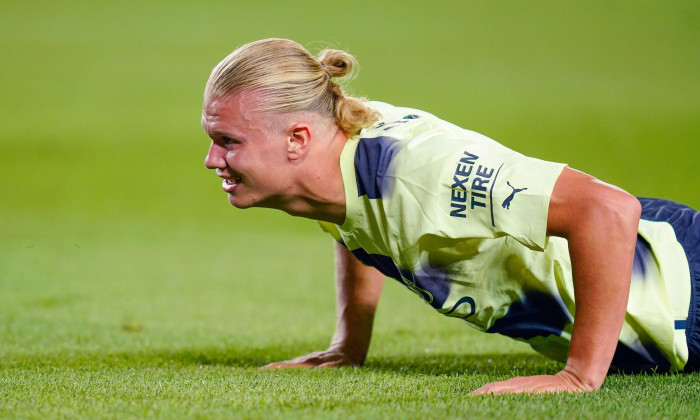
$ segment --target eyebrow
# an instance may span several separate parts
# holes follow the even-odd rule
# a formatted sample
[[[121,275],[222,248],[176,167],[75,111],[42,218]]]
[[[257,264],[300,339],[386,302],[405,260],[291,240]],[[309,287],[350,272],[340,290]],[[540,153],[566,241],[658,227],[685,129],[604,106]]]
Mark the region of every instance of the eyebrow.
[[[237,140],[244,140],[244,137],[235,132],[227,132],[220,130],[217,129],[210,133],[210,137],[226,137],[231,138]]]

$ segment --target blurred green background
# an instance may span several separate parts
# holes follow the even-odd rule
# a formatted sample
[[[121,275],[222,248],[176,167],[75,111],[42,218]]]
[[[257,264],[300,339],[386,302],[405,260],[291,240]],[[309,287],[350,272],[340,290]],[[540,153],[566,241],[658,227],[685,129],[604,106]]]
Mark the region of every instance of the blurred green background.
[[[213,66],[237,46],[266,36],[295,39],[316,52],[329,44],[352,52],[362,67],[350,88],[356,95],[426,110],[466,128],[479,131],[524,154],[566,163],[637,195],[670,198],[700,208],[698,157],[700,150],[700,3],[693,1],[482,2],[472,1],[331,2],[311,1],[2,1],[0,5],[0,355],[7,364],[44,360],[60,362],[107,352],[187,348],[278,348],[250,365],[325,346],[332,331],[334,314],[331,241],[311,222],[264,210],[239,211],[230,207],[215,175],[202,166],[209,142],[199,125],[203,87]],[[432,338],[444,350],[479,351],[478,345],[437,339],[451,331],[467,331],[459,322],[441,320],[409,293],[391,284],[380,309],[375,354],[422,351]]]

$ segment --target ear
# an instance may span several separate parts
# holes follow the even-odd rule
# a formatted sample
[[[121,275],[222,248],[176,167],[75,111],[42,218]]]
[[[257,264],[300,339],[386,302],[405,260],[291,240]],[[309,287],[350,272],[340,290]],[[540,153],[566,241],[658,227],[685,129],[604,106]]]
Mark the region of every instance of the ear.
[[[303,157],[307,151],[310,143],[312,132],[311,126],[308,123],[298,122],[290,126],[289,128],[287,140],[287,146],[288,158],[291,160],[297,160]]]

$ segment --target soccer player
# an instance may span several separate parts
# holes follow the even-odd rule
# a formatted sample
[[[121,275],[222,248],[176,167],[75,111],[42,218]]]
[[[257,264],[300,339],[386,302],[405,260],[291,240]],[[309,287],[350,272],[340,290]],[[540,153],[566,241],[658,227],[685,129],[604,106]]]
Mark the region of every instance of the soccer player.
[[[321,227],[335,238],[337,251],[337,325],[329,349],[267,366],[272,367],[362,365],[367,354],[375,310],[385,276],[398,280],[441,314],[462,319],[475,328],[528,342],[536,351],[566,364],[558,374],[517,378],[485,385],[473,393],[589,391],[599,389],[610,369],[672,371],[700,369],[700,213],[677,203],[654,199],[638,199],[620,189],[563,165],[523,156],[486,137],[445,122],[428,113],[350,97],[331,79],[349,74],[354,59],[344,51],[326,50],[316,59],[295,41],[268,39],[247,44],[232,53],[215,67],[205,88],[202,123],[212,142],[204,164],[221,178],[230,203],[238,208],[265,207],[320,221]]]

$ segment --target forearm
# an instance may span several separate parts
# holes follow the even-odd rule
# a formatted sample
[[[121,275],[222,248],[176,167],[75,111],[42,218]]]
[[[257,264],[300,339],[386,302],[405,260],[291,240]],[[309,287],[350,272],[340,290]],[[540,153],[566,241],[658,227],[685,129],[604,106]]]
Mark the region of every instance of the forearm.
[[[583,389],[598,389],[606,376],[617,345],[626,310],[637,235],[640,207],[637,200],[623,191],[580,173],[575,176],[584,178],[589,187],[580,192],[571,191],[579,202],[574,211],[565,216],[565,228],[552,223],[553,233],[567,238],[572,265],[576,310],[569,355],[564,374],[571,374]]]
[[[473,395],[533,392],[568,392],[596,390],[602,385],[615,352],[625,315],[641,208],[638,200],[618,188],[601,182],[581,172],[565,168],[556,183],[550,200],[547,222],[547,235],[564,237],[568,241],[571,260],[576,308],[567,366],[556,375],[542,375],[522,377],[486,384],[472,393]]]
[[[303,355],[290,360],[271,363],[263,367],[267,369],[278,368],[313,367],[333,367],[363,364],[369,347],[375,310],[380,297],[384,280],[384,276],[374,268],[362,265],[344,246],[336,243],[336,277],[337,315],[336,330],[330,345],[328,349]]]
[[[603,214],[601,209],[596,210],[589,219],[581,223],[581,231],[571,233],[568,238],[573,271],[576,306],[575,319],[566,371],[576,376],[585,389],[598,389],[604,380],[616,349],[626,310],[636,239],[639,214],[635,212],[634,205],[627,208]],[[600,232],[593,237],[589,232]]]
[[[374,316],[384,283],[384,276],[375,269],[362,264],[342,245],[336,243],[336,295],[337,311],[336,330],[331,343],[331,349],[338,350],[348,355],[353,364],[363,364],[370,344]]]

